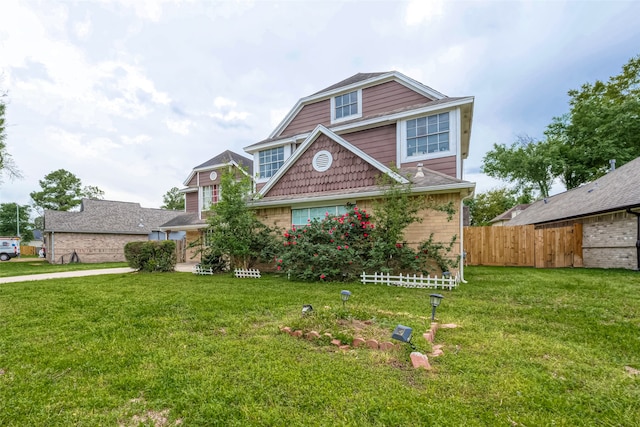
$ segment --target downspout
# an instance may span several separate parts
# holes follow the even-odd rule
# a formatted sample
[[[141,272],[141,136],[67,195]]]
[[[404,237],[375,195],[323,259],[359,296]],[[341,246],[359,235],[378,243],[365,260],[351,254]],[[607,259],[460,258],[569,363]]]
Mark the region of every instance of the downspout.
[[[640,213],[638,212],[634,212],[629,208],[628,207],[627,212],[636,216],[637,220],[637,238],[636,242],[637,262],[637,270],[639,270],[640,272]]]
[[[51,231],[51,240],[50,245],[51,247],[49,252],[50,252],[51,263],[56,263],[54,262],[55,258],[55,253],[54,246],[55,248],[54,241],[54,231]]]
[[[474,191],[471,191],[468,195],[462,198],[460,202],[460,262],[459,269],[460,275],[460,279],[462,283],[468,283],[464,278],[464,264],[466,256],[464,249],[464,234],[463,236],[464,228],[464,201],[474,196]]]

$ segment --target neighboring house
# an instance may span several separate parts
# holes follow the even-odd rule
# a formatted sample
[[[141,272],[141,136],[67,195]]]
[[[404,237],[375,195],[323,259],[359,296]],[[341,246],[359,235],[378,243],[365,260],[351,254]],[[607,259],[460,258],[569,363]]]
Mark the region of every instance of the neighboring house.
[[[640,156],[592,182],[534,203],[528,209],[505,224],[510,226],[532,224],[537,228],[562,227],[578,223],[582,225],[582,254],[584,267],[640,269]]]
[[[255,178],[257,195],[251,203],[261,220],[267,224],[282,227],[303,226],[311,219],[324,217],[327,212],[336,216],[345,211],[347,204],[355,204],[364,209],[373,209],[374,201],[384,195],[384,189],[377,184],[379,176],[386,173],[401,184],[412,185],[413,194],[429,197],[435,203],[453,203],[457,211],[452,221],[447,221],[446,214],[429,210],[422,212],[424,221],[408,228],[405,236],[410,245],[425,240],[433,233],[435,240],[449,242],[454,235],[458,238],[454,256],[462,253],[462,200],[473,195],[475,183],[462,180],[463,160],[468,157],[474,102],[473,97],[449,97],[398,72],[357,74],[312,95],[300,99],[267,139],[245,147],[245,151],[253,156],[251,173]],[[206,204],[200,196],[204,191],[203,187],[215,183],[206,175],[214,163],[213,159],[194,169],[185,183],[189,187],[183,190],[191,200],[187,199],[186,210],[202,219]],[[243,159],[231,158],[229,152],[225,152],[234,163],[239,164]]]
[[[124,245],[132,241],[145,241],[158,238],[159,226],[183,214],[183,212],[158,209],[143,208],[137,203],[101,200],[83,199],[80,211],[76,212],[46,210],[44,216],[44,235],[47,260],[52,263],[67,263],[73,258],[85,263],[101,262],[124,261]],[[170,236],[166,233],[164,239]]]
[[[492,226],[503,226],[518,215],[528,208],[532,204],[520,204],[513,207],[489,221]]]
[[[33,231],[32,229],[33,235],[33,240],[26,242],[23,241],[21,244],[24,246],[32,246],[38,249],[39,250],[43,245],[43,235],[41,230],[34,229]]]

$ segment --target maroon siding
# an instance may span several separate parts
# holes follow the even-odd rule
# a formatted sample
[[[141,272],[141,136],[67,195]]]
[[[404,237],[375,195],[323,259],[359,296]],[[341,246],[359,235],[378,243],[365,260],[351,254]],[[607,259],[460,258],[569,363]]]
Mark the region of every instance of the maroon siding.
[[[371,186],[375,185],[380,172],[375,168],[325,135],[320,135],[306,151],[275,185],[268,192],[265,196],[280,196],[311,193],[318,193]],[[333,162],[329,170],[321,172],[314,171],[312,164],[313,157],[319,150],[327,150],[333,154]]]
[[[456,175],[456,156],[450,156],[441,158],[424,160],[420,161],[404,163],[400,166],[405,167],[410,167],[417,166],[418,163],[422,163],[424,167],[450,176],[455,178],[459,178]]]
[[[391,81],[367,88],[363,89],[362,97],[363,109],[363,117],[382,113],[404,107],[424,103],[432,100],[416,92],[395,81]]]
[[[198,177],[198,173],[197,172],[189,182],[187,185],[189,187],[194,187],[198,185],[197,182]]]
[[[218,175],[215,180],[212,181],[210,178],[210,175],[212,171],[198,172],[200,176],[199,182],[201,187],[206,186],[214,185],[215,184],[219,184],[222,171],[218,170],[220,171],[216,171]]]
[[[189,213],[193,212],[197,213],[198,211],[198,192],[191,192],[185,194],[186,199],[185,200],[185,211]]]
[[[330,126],[330,100],[327,99],[313,104],[305,105],[284,130],[278,135],[293,135],[313,130],[318,124],[322,124],[326,126]]]
[[[396,124],[394,124],[342,135],[340,136],[370,156],[387,166],[391,166],[391,163],[396,163],[396,138]]]

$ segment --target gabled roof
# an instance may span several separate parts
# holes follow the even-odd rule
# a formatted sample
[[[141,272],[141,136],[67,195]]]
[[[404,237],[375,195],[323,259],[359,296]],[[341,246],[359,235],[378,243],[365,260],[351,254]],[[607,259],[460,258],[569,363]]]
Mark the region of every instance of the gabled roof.
[[[513,218],[514,216],[513,214],[516,212],[520,213],[528,208],[532,204],[520,204],[511,208],[489,221],[491,223],[502,221],[507,221]]]
[[[356,90],[362,88],[379,84],[389,81],[395,81],[431,99],[438,100],[447,96],[417,81],[412,79],[397,71],[391,71],[382,73],[359,73],[344,80],[328,87],[314,94],[300,99],[293,108],[269,136],[269,138],[279,137],[281,133],[305,105],[317,102],[324,99],[329,98],[343,92]]]
[[[207,221],[199,218],[197,213],[184,213],[167,222],[160,225],[159,229],[163,231],[172,229],[176,230],[192,228],[200,228],[207,223]]]
[[[162,224],[185,213],[181,211],[172,211],[160,209],[142,208],[139,203],[124,202],[103,200],[83,199],[80,212],[73,212],[46,210],[44,216],[44,232],[98,233],[103,234],[134,234],[145,235],[157,229]]]
[[[505,224],[514,225],[537,224],[566,220],[598,214],[623,210],[640,208],[640,156],[592,182],[565,192],[546,198],[535,203],[526,210]]]
[[[264,196],[278,181],[296,162],[302,155],[322,133],[357,156],[361,158],[381,172],[387,174],[401,183],[408,183],[409,181],[364,152],[341,137],[322,125],[317,125],[313,132],[309,135],[297,150],[287,159],[276,173],[259,191],[259,196]]]
[[[213,170],[224,166],[233,165],[241,168],[246,171],[246,174],[251,177],[253,176],[253,160],[229,150],[228,149],[194,168],[188,177],[184,182],[183,185],[187,186],[195,174],[200,171]]]

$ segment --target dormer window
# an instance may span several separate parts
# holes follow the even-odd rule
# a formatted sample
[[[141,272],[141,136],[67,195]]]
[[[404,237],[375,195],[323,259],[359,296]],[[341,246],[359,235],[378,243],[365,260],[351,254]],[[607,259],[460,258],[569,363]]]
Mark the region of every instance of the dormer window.
[[[357,90],[352,92],[351,92],[335,96],[336,97],[331,98],[331,122],[334,123],[349,120],[356,118],[362,117],[362,90]]]

